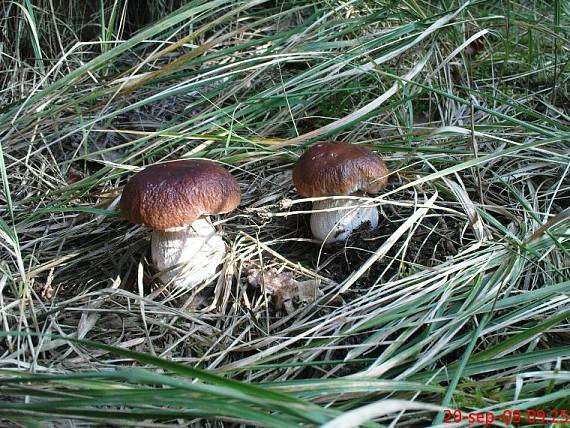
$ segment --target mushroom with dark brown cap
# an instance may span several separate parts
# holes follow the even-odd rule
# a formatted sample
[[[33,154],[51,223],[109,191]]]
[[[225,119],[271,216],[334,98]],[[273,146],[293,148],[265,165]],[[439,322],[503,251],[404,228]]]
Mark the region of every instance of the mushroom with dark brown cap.
[[[193,288],[213,275],[226,254],[225,244],[210,221],[210,215],[227,213],[235,209],[240,203],[241,195],[239,185],[233,176],[220,165],[212,161],[196,159],[170,162],[151,166],[133,176],[125,186],[121,197],[120,208],[123,216],[133,223],[143,225],[153,229],[151,241],[151,251],[153,263],[161,273],[160,278],[165,284],[170,283],[175,286]]]
[[[311,146],[300,158],[293,169],[293,180],[299,194],[304,197],[315,197],[357,195],[364,193],[377,193],[386,186],[388,179],[388,170],[385,164],[379,156],[364,147],[348,143],[332,142],[322,142]],[[367,222],[373,230],[378,224],[378,210],[374,207],[363,207],[361,201],[353,199],[331,199],[314,201],[310,223],[313,236],[318,240],[328,244],[346,240],[352,232]]]

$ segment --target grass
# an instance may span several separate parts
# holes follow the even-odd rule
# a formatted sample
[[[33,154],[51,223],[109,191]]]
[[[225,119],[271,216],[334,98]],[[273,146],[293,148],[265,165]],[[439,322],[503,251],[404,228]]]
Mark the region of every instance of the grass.
[[[3,3],[0,50],[0,170],[3,191],[0,197],[0,420],[13,426],[96,425],[172,426],[186,424],[284,426],[449,426],[444,408],[477,413],[569,409],[570,225],[569,3],[384,1],[316,2],[296,1],[164,1],[145,4],[118,0],[89,4],[42,0]],[[195,305],[195,290],[173,291],[160,286],[149,260],[149,231],[121,220],[116,210],[122,187],[132,174],[149,164],[182,158],[209,158],[224,164],[240,182],[243,197],[239,210],[217,219],[230,252],[219,275],[202,288],[203,305]],[[311,200],[299,198],[290,179],[293,164],[308,145],[326,138],[360,143],[380,153],[394,173],[384,194],[361,198],[382,211],[380,229],[355,235],[342,247],[322,247],[311,241],[307,224]],[[296,280],[320,279],[323,297],[288,314],[276,311],[272,301],[246,283],[250,268],[274,268],[294,273]],[[471,38],[477,34],[483,48],[471,53]]]

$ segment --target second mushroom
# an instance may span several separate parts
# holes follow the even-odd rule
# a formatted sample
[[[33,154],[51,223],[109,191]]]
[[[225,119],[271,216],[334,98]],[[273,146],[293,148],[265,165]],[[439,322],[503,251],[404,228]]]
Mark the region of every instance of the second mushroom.
[[[358,196],[364,193],[377,193],[385,187],[388,181],[388,169],[379,156],[364,147],[348,143],[332,142],[325,142],[312,145],[300,158],[293,169],[293,180],[299,194],[304,197]],[[311,230],[315,239],[328,244],[344,241],[356,230],[368,222],[372,230],[378,226],[378,212],[376,207],[364,206],[360,199],[330,198],[313,202],[313,212],[310,219]]]

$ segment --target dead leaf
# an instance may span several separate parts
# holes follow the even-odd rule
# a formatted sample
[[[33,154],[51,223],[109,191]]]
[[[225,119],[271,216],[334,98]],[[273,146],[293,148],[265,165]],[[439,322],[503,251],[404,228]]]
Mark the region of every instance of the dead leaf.
[[[274,267],[268,270],[262,271],[257,269],[253,269],[248,272],[248,281],[251,285],[261,287],[265,292],[273,297],[276,310],[278,311],[285,307],[286,313],[291,313],[295,311],[295,306],[305,305],[314,302],[324,294],[319,288],[320,280],[296,281],[292,273],[288,272],[278,273]]]

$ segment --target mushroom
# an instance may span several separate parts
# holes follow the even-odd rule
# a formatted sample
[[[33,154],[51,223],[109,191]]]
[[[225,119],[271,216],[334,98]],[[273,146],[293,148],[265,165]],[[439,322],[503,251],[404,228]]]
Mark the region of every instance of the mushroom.
[[[208,216],[230,212],[239,205],[241,197],[240,188],[235,178],[220,165],[212,161],[196,159],[170,162],[151,166],[133,176],[124,187],[120,202],[120,208],[123,216],[132,223],[144,225],[152,229],[151,248],[152,261],[160,273],[159,277],[164,284],[170,283],[176,287],[193,288],[212,276],[222,261],[226,253],[226,247],[221,237],[217,233]]]
[[[358,195],[362,193],[376,193],[385,187],[388,181],[388,169],[379,156],[364,147],[347,143],[333,142],[323,142],[311,146],[300,158],[293,169],[293,180],[299,194],[304,197],[314,197],[352,195]],[[312,233],[314,238],[326,244],[344,241],[350,236],[352,232],[368,222],[372,230],[378,226],[378,210],[374,207],[363,207],[360,201],[352,199],[332,199],[332,198],[313,202],[313,210],[318,211],[311,214],[310,223]]]

